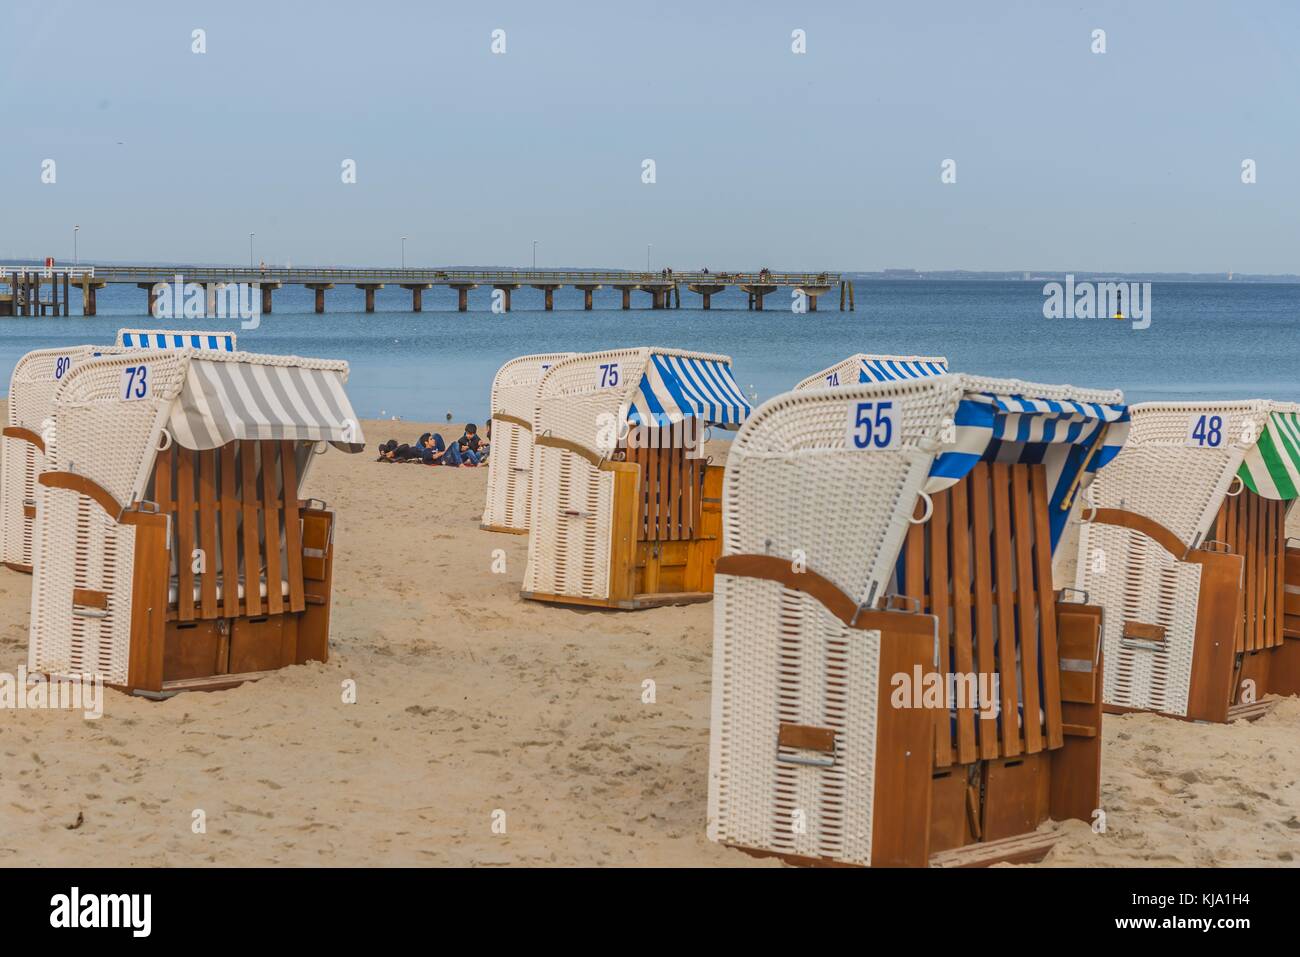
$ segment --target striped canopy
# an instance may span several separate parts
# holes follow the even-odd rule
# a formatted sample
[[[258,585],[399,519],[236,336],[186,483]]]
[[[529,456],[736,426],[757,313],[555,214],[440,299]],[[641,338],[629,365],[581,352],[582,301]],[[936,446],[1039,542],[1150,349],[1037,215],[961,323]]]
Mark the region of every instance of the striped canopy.
[[[196,331],[152,330],[135,330],[123,329],[118,332],[116,345],[127,348],[158,349],[191,348],[203,351],[236,352],[236,335],[232,332],[211,333]]]
[[[859,356],[860,362],[858,383],[907,380],[948,373],[946,360],[940,357],[905,357],[863,354]]]
[[[626,419],[632,424],[661,427],[680,422],[687,417],[696,417],[709,424],[736,427],[751,414],[752,409],[735,379],[729,364],[725,362],[652,352],[643,377],[633,397]]]
[[[360,425],[343,388],[347,373],[347,363],[275,358],[274,362],[249,354],[237,354],[229,360],[207,359],[195,353],[190,362],[179,394],[173,403],[166,427],[179,445],[196,450],[216,448],[236,439],[260,439],[328,441],[344,451],[359,452],[365,447]]]
[[[956,484],[979,462],[1044,464],[1047,471],[1047,486],[1050,491],[1050,524],[1053,549],[1065,525],[1070,509],[1061,507],[1074,488],[1090,482],[1090,476],[1115,458],[1127,439],[1130,417],[1127,406],[987,392],[967,392],[960,401],[954,419],[954,437],[932,463],[925,492],[937,492]]]
[[[1238,474],[1245,486],[1257,494],[1270,499],[1288,500],[1300,497],[1300,412],[1272,412],[1255,445],[1246,452]]]

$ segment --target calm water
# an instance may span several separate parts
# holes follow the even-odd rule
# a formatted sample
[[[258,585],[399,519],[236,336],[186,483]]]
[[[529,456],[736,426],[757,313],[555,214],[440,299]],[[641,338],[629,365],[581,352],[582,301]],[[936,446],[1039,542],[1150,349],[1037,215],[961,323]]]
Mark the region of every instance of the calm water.
[[[241,348],[253,351],[346,359],[351,365],[349,393],[360,416],[441,420],[449,411],[456,420],[485,418],[491,377],[504,361],[520,354],[559,350],[579,351],[653,345],[730,354],[740,385],[766,399],[842,357],[857,351],[947,355],[954,370],[1092,387],[1123,389],[1129,401],[1206,397],[1300,399],[1300,285],[1158,283],[1153,286],[1151,327],[1142,331],[1115,320],[1047,320],[1042,317],[1042,282],[951,282],[907,280],[857,282],[857,312],[837,312],[838,295],[827,295],[820,313],[792,314],[786,296],[770,295],[764,313],[749,312],[739,291],[715,296],[710,313],[699,310],[699,297],[683,290],[681,310],[620,309],[620,293],[610,289],[597,291],[593,312],[583,312],[581,291],[557,290],[554,312],[542,311],[542,292],[524,288],[513,293],[514,312],[501,316],[490,313],[490,289],[471,292],[471,312],[456,312],[454,291],[434,289],[425,293],[425,313],[411,314],[409,292],[394,287],[378,292],[376,313],[363,313],[362,291],[343,286],[327,293],[327,314],[315,316],[311,291],[289,286],[275,293],[275,311],[253,331],[210,320],[153,321],[144,316],[145,292],[132,286],[111,286],[100,292],[98,318],[0,319],[0,367],[8,371],[27,350],[77,343],[111,343],[118,328],[237,328]],[[646,304],[648,296],[634,293],[634,305]],[[73,291],[73,313],[80,312],[79,294]]]

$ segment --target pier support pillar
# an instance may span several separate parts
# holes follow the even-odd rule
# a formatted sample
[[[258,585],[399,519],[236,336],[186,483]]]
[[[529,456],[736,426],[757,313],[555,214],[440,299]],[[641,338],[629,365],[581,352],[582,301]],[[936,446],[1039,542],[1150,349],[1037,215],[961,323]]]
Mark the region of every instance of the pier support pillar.
[[[155,317],[155,309],[158,297],[158,287],[161,283],[137,283],[137,287],[147,291],[147,314],[151,317]],[[183,297],[183,290],[180,290],[175,294]]]
[[[402,284],[402,288],[410,291],[412,295],[412,312],[422,312],[422,295],[424,290],[431,288],[431,284],[420,284]]]
[[[263,314],[271,314],[273,307],[273,286],[265,284],[261,286],[261,310]]]
[[[553,294],[555,289],[559,288],[558,284],[533,284],[533,288],[539,289],[544,291],[544,307],[546,311],[553,311]]]
[[[365,290],[365,311],[372,314],[375,310],[375,291],[380,288],[383,288],[384,284],[380,283],[357,283],[356,288]]]
[[[598,284],[579,284],[576,288],[581,289],[584,293],[584,310],[589,311],[593,309],[593,292],[602,286]]]
[[[711,297],[724,291],[726,287],[718,284],[710,284],[694,283],[688,285],[688,290],[701,295],[702,299],[702,309],[707,310],[711,309]]]
[[[621,288],[622,296],[622,310],[630,310],[631,306],[631,287],[625,286]]]
[[[742,289],[750,294],[751,305],[750,308],[760,311],[763,309],[763,302],[766,295],[775,291],[777,287],[769,284],[742,285]]]
[[[97,290],[105,284],[90,281],[88,276],[83,275],[82,281],[83,303],[83,316],[92,317],[97,314]]]
[[[458,311],[463,312],[468,311],[468,294],[471,289],[477,288],[477,284],[452,284],[452,288],[456,289],[458,293]]]
[[[315,313],[322,314],[325,312],[325,291],[334,288],[334,283],[309,283],[304,285],[308,288],[314,290],[315,294]]]
[[[510,307],[511,293],[519,288],[519,283],[515,282],[508,283],[498,282],[493,285],[493,290],[501,290],[500,302],[503,312],[510,312]]]

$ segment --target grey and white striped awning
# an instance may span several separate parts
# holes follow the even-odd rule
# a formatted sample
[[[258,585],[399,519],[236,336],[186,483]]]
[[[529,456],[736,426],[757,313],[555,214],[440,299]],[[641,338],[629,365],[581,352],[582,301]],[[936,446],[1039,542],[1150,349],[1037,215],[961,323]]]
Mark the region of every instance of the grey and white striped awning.
[[[365,446],[359,419],[351,406],[343,387],[347,374],[347,363],[289,359],[241,361],[239,353],[226,360],[195,355],[191,358],[179,393],[174,400],[166,427],[178,445],[197,450],[217,448],[233,440],[279,440],[328,441],[346,452],[360,452]]]

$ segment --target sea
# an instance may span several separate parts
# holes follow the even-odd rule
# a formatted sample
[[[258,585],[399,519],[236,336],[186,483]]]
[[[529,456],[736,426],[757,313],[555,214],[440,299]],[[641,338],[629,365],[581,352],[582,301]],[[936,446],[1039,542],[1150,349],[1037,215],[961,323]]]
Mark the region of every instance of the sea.
[[[682,288],[680,309],[650,310],[648,294],[633,292],[633,310],[623,311],[618,289],[598,290],[592,311],[584,311],[581,291],[569,288],[556,291],[553,311],[543,311],[543,292],[527,288],[514,291],[511,313],[492,313],[489,287],[471,291],[469,312],[457,312],[455,291],[436,287],[424,293],[424,312],[412,313],[409,292],[393,286],[377,292],[375,313],[364,313],[363,291],[347,286],[328,291],[325,314],[314,314],[312,291],[293,285],[275,291],[274,310],[255,328],[239,328],[238,320],[153,320],[146,315],[146,293],[132,285],[111,285],[98,293],[98,317],[80,317],[80,295],[74,286],[70,318],[0,318],[0,367],[8,371],[26,351],[62,345],[112,343],[119,328],[234,329],[243,350],[346,360],[350,366],[348,393],[360,417],[421,421],[481,421],[487,416],[492,376],[506,360],[528,353],[654,346],[727,354],[741,388],[759,401],[779,394],[807,376],[857,352],[946,356],[953,371],[1123,391],[1127,401],[1266,399],[1300,401],[1300,284],[1156,282],[1150,291],[1149,327],[1114,319],[1044,318],[1044,281],[858,280],[855,311],[838,311],[838,290],[823,297],[818,311],[798,313],[786,292],[770,294],[762,312],[747,310],[744,294],[735,290],[714,296],[711,311],[701,310],[699,296]]]

